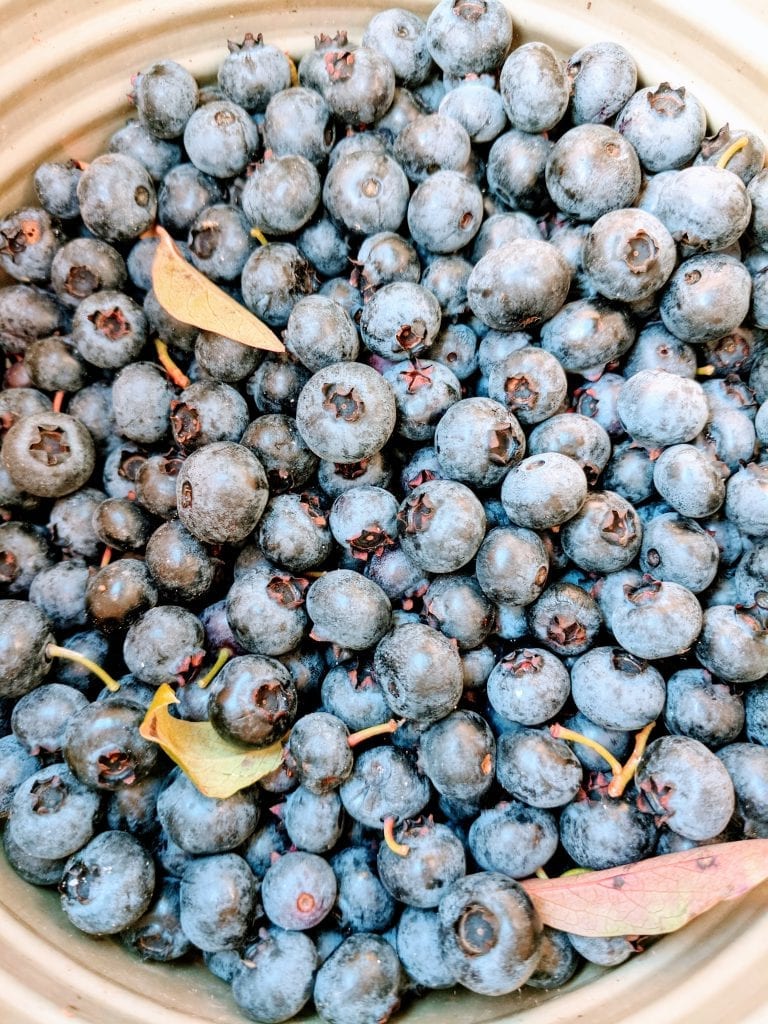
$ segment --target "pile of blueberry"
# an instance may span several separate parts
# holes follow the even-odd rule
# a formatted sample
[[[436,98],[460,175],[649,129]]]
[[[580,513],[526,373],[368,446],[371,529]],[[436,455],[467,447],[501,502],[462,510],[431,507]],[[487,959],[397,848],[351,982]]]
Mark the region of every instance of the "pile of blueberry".
[[[633,58],[617,43],[590,44],[564,61],[542,42],[512,47],[511,19],[499,0],[441,0],[426,21],[403,9],[373,16],[359,46],[324,34],[296,68],[279,48],[249,34],[221,62],[217,84],[201,86],[176,62],[161,59],[136,77],[132,118],[90,164],[45,162],[34,175],[39,203],[0,220],[0,266],[14,281],[0,289],[0,436],[0,814],[6,859],[29,883],[58,887],[64,914],[89,935],[116,935],[142,958],[166,962],[201,954],[250,1018],[284,1022],[311,1002],[329,1024],[379,1023],[416,991],[462,985],[483,995],[562,986],[584,960],[617,965],[639,948],[637,937],[590,939],[543,928],[519,879],[616,866],[663,853],[768,833],[768,180],[761,140],[727,125],[710,138],[697,97],[666,82],[638,89]],[[251,749],[284,742],[281,767],[227,798],[206,797],[140,728],[158,686],[174,685],[174,714]],[[285,354],[269,354],[173,319],[151,289],[159,223],[191,263],[283,337]]]

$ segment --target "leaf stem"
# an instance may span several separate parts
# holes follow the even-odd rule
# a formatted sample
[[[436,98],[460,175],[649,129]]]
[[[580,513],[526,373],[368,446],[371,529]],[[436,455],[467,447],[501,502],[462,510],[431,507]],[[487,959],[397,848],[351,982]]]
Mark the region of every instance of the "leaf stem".
[[[389,849],[396,855],[404,857],[408,855],[410,848],[406,844],[398,843],[394,836],[395,817],[389,816],[383,821],[383,830],[384,840]]]
[[[169,378],[174,384],[183,389],[187,388],[190,383],[189,377],[179,368],[170,355],[166,343],[158,338],[154,342],[158,360],[165,370]]]
[[[54,644],[48,644],[45,649],[46,656],[50,658],[57,657],[77,663],[98,677],[111,692],[119,692],[120,684],[108,673],[103,668],[86,656],[76,651]]]
[[[614,776],[620,775],[622,771],[622,765],[602,744],[576,731],[565,728],[557,724],[550,726],[550,732],[553,737],[581,744],[593,750],[607,762]]]
[[[363,742],[368,739],[379,735],[383,735],[394,732],[402,725],[404,720],[400,720],[390,719],[389,721],[365,728],[349,735],[348,740],[349,747],[353,747]]]
[[[223,647],[219,649],[215,662],[201,678],[197,680],[197,685],[202,689],[206,688],[232,656],[231,648]]]
[[[719,169],[725,169],[733,156],[748,145],[748,137],[745,135],[738,139],[722,153],[716,164]]]
[[[622,795],[626,787],[633,780],[639,762],[643,755],[651,732],[657,723],[653,721],[636,734],[634,748],[629,758],[619,773],[613,773],[613,777],[608,787],[608,795],[615,798]]]

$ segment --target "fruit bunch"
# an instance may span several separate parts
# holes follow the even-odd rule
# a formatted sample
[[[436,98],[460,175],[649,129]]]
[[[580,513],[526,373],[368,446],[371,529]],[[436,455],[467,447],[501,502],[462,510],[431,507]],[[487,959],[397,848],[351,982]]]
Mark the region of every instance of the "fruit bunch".
[[[543,42],[512,46],[512,20],[500,0],[441,0],[426,21],[403,9],[380,11],[357,44],[323,34],[297,66],[261,34],[230,43],[215,84],[200,85],[174,60],[157,60],[132,85],[136,113],[90,164],[44,162],[34,176],[39,204],[0,218],[0,343],[5,367],[0,404],[0,813],[6,859],[31,884],[58,887],[65,916],[86,934],[117,936],[140,957],[165,963],[200,954],[248,1017],[264,1022],[287,1021],[311,1002],[329,1024],[382,1022],[415,992],[458,985],[488,995],[564,985],[584,960],[613,966],[639,949],[639,938],[543,924],[524,880],[577,870],[598,871],[730,840],[768,838],[768,173],[762,140],[727,125],[710,138],[697,97],[666,82],[638,88],[634,59],[618,43],[592,43],[564,60]],[[244,344],[243,321],[262,341]]]

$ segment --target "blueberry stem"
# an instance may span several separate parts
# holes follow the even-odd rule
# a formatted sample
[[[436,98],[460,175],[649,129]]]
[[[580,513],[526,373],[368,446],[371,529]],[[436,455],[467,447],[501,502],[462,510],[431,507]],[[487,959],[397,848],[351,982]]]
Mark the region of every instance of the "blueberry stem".
[[[719,169],[725,169],[733,156],[748,145],[748,140],[747,136],[743,136],[737,140],[722,153],[716,164]]]
[[[707,377],[712,376],[715,372],[715,367],[710,364],[697,368],[696,373],[698,375]]]
[[[349,735],[348,740],[348,746],[353,747],[372,737],[394,732],[402,725],[404,720],[400,720],[390,719],[389,721],[365,728]]]
[[[613,777],[608,787],[608,795],[615,798],[622,795],[626,787],[634,777],[638,764],[644,753],[650,733],[656,725],[655,720],[647,725],[636,735],[634,748],[629,758],[619,773],[613,772]]]
[[[100,666],[89,658],[79,652],[54,644],[48,644],[45,649],[46,656],[50,658],[57,657],[77,663],[98,677],[111,692],[119,692],[120,684]]]
[[[165,370],[169,378],[174,384],[183,389],[187,388],[190,383],[190,379],[177,365],[169,354],[166,343],[159,339],[155,339],[154,344],[156,351],[158,360]]]
[[[250,235],[256,239],[261,244],[259,245],[265,246],[269,244],[267,238],[258,228],[254,227],[250,229]]]
[[[105,546],[104,551],[100,560],[99,567],[102,568],[106,567],[110,563],[113,553],[113,549],[109,546]]]
[[[550,726],[550,732],[553,737],[573,742],[579,743],[591,749],[597,753],[607,762],[611,769],[612,773],[615,777],[621,774],[623,769],[621,763],[600,743],[576,731],[565,728],[557,724]]]
[[[60,413],[62,409],[65,393],[62,389],[55,392],[54,397],[52,403],[52,411],[56,413]]]
[[[397,842],[394,836],[395,819],[392,815],[384,819],[383,826],[383,833],[385,842],[388,847],[394,854],[404,857],[408,855],[410,847],[405,844]]]
[[[290,73],[290,87],[296,87],[300,85],[297,66],[290,54],[284,51],[286,57],[289,65]]]
[[[550,876],[547,873],[543,867],[538,867],[535,871],[535,877],[544,880],[548,880]]]
[[[201,688],[206,688],[231,657],[232,653],[229,648],[223,647],[218,652],[215,662],[201,678],[197,680],[197,685]]]

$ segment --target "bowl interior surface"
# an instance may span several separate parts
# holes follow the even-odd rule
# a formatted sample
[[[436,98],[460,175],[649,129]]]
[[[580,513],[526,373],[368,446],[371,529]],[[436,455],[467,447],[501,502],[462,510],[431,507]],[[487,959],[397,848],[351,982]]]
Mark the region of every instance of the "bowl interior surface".
[[[34,199],[30,175],[44,159],[90,159],[100,152],[109,134],[130,116],[130,77],[153,60],[165,57],[179,61],[202,81],[210,81],[230,39],[257,32],[297,57],[311,47],[313,34],[345,27],[357,42],[370,15],[390,5],[377,0],[359,5],[267,0],[258,4],[219,0],[35,0],[0,0],[4,55],[0,73],[0,209],[7,211]],[[683,1024],[764,1024],[768,1017],[768,982],[763,961],[768,940],[768,883],[746,897],[718,907],[618,969],[607,972],[588,967],[556,995],[528,990],[496,1000],[461,991],[437,993],[413,1003],[399,1019],[426,1024],[515,1020],[523,1024],[564,1024],[584,1019],[595,1024]],[[226,986],[199,967],[142,964],[113,940],[92,940],[70,927],[58,909],[56,894],[29,886],[15,875],[0,855],[0,1022],[11,1024],[243,1024]],[[638,62],[641,81],[650,84],[665,81],[691,89],[703,102],[713,131],[727,121],[735,128],[750,128],[768,139],[767,11],[760,0],[739,0],[719,9],[693,0],[548,0],[547,4],[518,0],[511,5],[516,42],[542,38],[565,56],[586,43],[610,38],[626,46]],[[433,4],[410,1],[402,4],[426,16]]]

